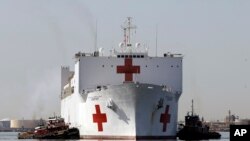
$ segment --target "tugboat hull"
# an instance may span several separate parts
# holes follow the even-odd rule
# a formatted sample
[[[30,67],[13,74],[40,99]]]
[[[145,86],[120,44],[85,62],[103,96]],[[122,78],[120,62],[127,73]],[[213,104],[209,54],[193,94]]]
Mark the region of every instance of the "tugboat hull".
[[[18,139],[79,139],[80,137],[79,130],[76,128],[72,128],[64,131],[60,131],[50,132],[46,134],[41,135],[37,135],[33,132],[27,132],[19,133],[18,135]]]
[[[34,137],[32,138],[37,139],[78,139],[80,138],[79,134],[79,130],[76,128],[73,128],[69,129],[61,133],[60,134],[60,130],[59,132],[54,132],[53,134],[53,132],[46,135],[38,136],[34,135]]]
[[[188,132],[188,129],[183,129],[181,130],[177,133],[177,137],[182,140],[195,140],[210,139],[218,139],[222,136],[219,133],[215,132],[208,132],[204,133],[200,132],[192,131],[189,130]]]

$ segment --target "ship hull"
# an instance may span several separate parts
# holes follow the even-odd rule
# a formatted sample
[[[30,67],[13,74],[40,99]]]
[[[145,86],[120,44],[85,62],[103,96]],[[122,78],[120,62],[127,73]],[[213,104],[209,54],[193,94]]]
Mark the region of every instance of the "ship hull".
[[[92,139],[96,138],[101,139],[171,139],[176,137],[178,105],[178,101],[180,94],[165,90],[162,86],[147,84],[125,83],[124,84],[105,87],[94,91],[82,94],[76,93],[61,99],[61,114],[67,123],[68,122],[72,124],[70,125],[79,129],[81,138],[85,138]]]

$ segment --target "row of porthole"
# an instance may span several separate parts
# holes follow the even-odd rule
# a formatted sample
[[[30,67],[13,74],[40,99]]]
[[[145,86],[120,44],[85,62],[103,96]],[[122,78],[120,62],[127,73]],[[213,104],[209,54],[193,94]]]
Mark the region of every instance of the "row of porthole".
[[[118,58],[144,58],[144,55],[117,55]]]
[[[155,66],[158,68],[159,68],[159,65]],[[178,69],[179,67],[179,65],[176,66]],[[171,66],[172,69],[174,66],[172,65]],[[149,67],[147,65],[144,67]],[[104,65],[101,66],[104,67]],[[110,66],[113,67],[113,65]]]

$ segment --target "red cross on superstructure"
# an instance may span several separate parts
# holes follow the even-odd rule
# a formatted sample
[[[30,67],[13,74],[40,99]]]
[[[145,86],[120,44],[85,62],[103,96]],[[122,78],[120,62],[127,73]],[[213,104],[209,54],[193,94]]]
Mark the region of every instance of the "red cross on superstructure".
[[[163,132],[166,132],[167,127],[167,123],[171,122],[170,121],[170,119],[171,115],[169,113],[168,115],[169,109],[169,105],[166,105],[165,112],[166,113],[162,113],[160,118],[160,122],[163,123]]]
[[[100,106],[99,105],[95,105],[96,113],[97,114],[93,114],[93,122],[96,123],[97,123],[98,127],[98,131],[103,131],[103,127],[102,123],[107,122],[107,118],[105,113],[101,113],[100,108]]]
[[[132,58],[125,58],[125,62],[124,60],[125,65],[123,66],[117,66],[117,73],[125,73],[125,82],[132,81],[133,81],[133,73],[140,73],[140,66],[133,66],[132,62]]]

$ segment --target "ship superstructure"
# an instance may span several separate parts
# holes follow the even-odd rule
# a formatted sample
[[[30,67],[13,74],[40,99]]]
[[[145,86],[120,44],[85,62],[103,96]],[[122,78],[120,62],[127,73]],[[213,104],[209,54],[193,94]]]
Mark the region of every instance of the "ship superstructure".
[[[61,80],[61,115],[70,125],[79,129],[81,138],[125,139],[152,138],[175,138],[177,129],[178,100],[182,92],[182,56],[178,54],[163,53],[161,57],[152,57],[148,56],[147,49],[138,49],[143,48],[139,43],[131,44],[131,30],[137,28],[131,22],[130,16],[122,27],[124,34],[124,38],[123,42],[119,44],[120,51],[113,51],[113,54],[109,56],[100,55],[100,52],[95,52],[92,54],[78,52],[75,56],[75,67],[73,72],[67,67],[62,67]]]

